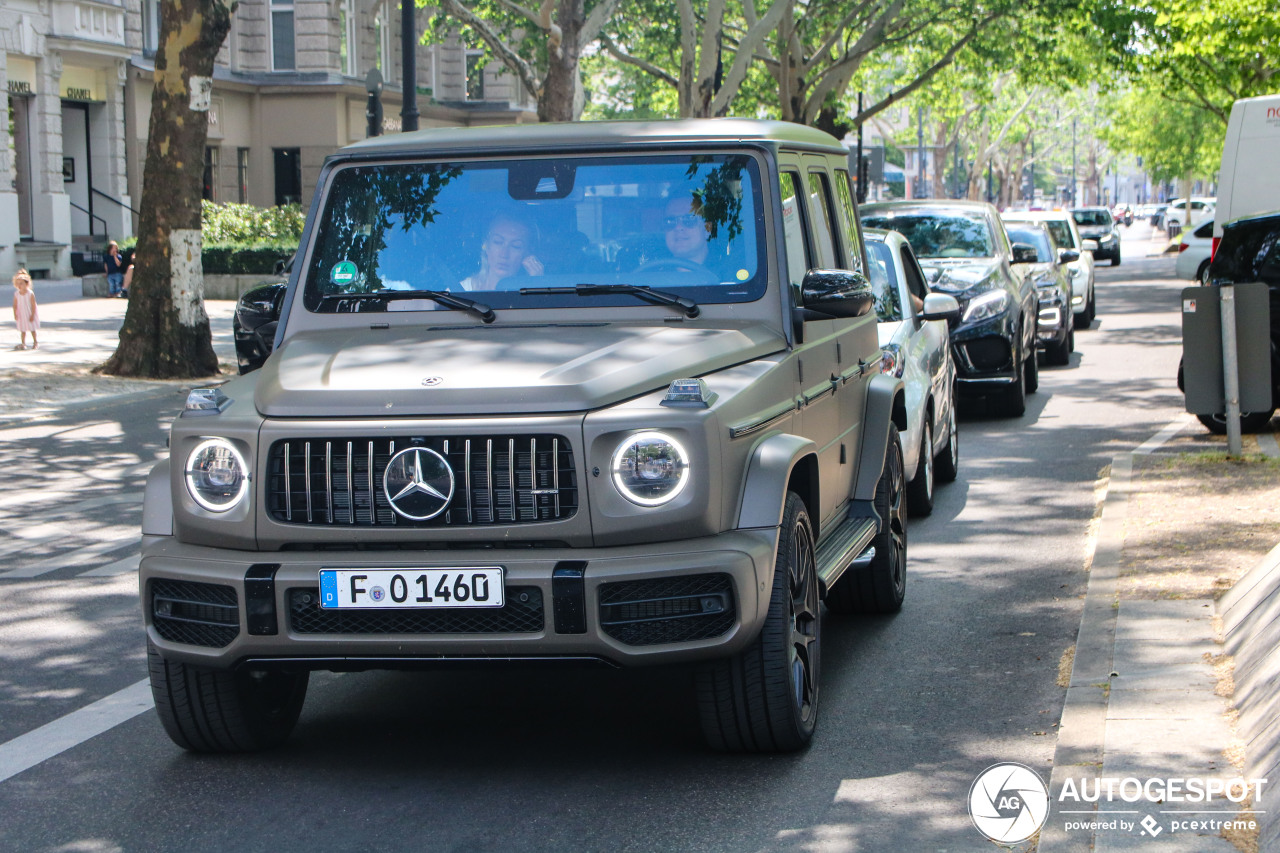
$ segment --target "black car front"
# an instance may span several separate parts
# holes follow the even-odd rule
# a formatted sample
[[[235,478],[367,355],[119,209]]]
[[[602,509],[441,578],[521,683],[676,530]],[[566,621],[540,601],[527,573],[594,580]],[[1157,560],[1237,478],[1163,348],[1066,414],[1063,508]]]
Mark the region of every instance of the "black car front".
[[[271,353],[278,324],[283,299],[288,282],[263,282],[243,293],[237,302],[233,318],[233,329],[239,372],[243,374],[258,369]]]

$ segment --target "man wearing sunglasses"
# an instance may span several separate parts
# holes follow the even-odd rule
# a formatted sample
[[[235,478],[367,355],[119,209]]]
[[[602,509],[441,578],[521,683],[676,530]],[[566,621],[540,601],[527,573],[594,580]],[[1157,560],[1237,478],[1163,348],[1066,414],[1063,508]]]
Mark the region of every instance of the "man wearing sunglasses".
[[[675,258],[688,261],[701,266],[706,263],[708,256],[708,227],[701,214],[701,203],[691,196],[677,196],[669,200],[665,208],[662,223],[665,234],[666,247]]]

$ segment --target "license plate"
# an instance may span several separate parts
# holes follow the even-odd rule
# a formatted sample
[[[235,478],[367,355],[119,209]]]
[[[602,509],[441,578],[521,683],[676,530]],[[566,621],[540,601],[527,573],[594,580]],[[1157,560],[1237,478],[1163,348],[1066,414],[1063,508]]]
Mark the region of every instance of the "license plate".
[[[494,608],[504,606],[503,572],[501,567],[478,567],[474,568],[408,569],[344,569],[319,571],[321,607],[325,609]]]

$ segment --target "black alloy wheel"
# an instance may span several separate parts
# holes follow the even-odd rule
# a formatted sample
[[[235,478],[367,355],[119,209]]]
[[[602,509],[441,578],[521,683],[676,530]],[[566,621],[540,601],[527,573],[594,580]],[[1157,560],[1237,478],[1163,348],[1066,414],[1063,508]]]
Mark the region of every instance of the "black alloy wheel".
[[[803,748],[810,741],[816,724],[821,656],[821,610],[814,535],[805,504],[795,492],[787,492],[768,613],[760,633],[748,648],[733,657],[706,663],[697,672],[697,688],[700,716],[705,739],[713,749],[736,752],[789,752]]]
[[[876,552],[867,569],[848,569],[828,591],[825,601],[831,611],[841,613],[891,614],[901,610],[905,595],[907,544],[907,514],[906,483],[900,437],[896,426],[891,425],[885,461],[874,499],[875,510],[880,520],[880,529],[871,543]]]

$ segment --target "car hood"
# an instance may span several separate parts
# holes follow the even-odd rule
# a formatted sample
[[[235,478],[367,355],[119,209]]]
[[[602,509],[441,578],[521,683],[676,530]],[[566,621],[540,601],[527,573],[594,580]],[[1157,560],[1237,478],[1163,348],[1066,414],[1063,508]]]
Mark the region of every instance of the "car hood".
[[[366,328],[307,332],[294,335],[265,363],[255,390],[255,407],[265,417],[434,416],[551,413],[592,410],[661,388],[677,378],[694,377],[773,353],[786,346],[780,333],[760,325],[726,328],[586,324],[531,328],[527,326],[462,327],[426,332],[409,328],[373,332]]]
[[[1001,261],[997,259],[958,259],[919,259],[932,290],[954,296],[960,303],[962,311],[970,300],[984,291],[1003,286],[1001,274]]]
[[[1101,226],[1089,226],[1091,227],[1077,226],[1083,239],[1090,239],[1099,240],[1112,234],[1112,228]]]

